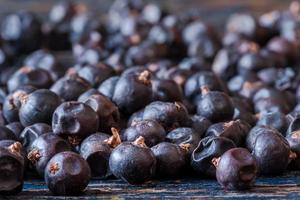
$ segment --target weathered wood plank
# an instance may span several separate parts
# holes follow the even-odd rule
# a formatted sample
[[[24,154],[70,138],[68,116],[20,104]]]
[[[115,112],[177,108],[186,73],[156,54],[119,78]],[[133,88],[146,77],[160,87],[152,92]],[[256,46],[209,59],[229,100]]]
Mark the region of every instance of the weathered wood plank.
[[[241,192],[235,191],[226,191],[221,188],[215,180],[190,178],[186,178],[179,180],[159,180],[147,183],[147,184],[136,186],[129,185],[120,180],[106,180],[100,181],[94,180],[89,184],[88,188],[80,198],[81,199],[111,198],[116,199],[120,199],[124,198],[129,199],[141,198],[150,199],[156,199],[165,198],[170,199],[187,198],[196,199],[201,198],[240,199],[262,199],[266,198],[279,199],[300,199],[300,172],[290,172],[281,176],[275,177],[263,177],[258,179],[254,188],[250,190]],[[33,199],[49,199],[53,198],[42,180],[34,180],[30,181],[27,181],[24,186],[24,191],[18,195],[12,198],[18,200]],[[78,199],[78,197],[71,197],[67,199]],[[65,197],[55,197],[59,199],[65,199]]]

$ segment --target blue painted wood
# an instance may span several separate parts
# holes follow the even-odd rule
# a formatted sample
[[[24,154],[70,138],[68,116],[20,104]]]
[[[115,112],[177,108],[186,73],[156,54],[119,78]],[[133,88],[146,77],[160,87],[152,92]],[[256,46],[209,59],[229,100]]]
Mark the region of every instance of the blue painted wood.
[[[108,199],[157,199],[175,199],[190,198],[194,199],[203,198],[240,199],[265,199],[269,198],[276,199],[300,199],[300,172],[289,172],[281,176],[273,177],[261,177],[257,179],[255,186],[251,190],[245,191],[227,191],[221,188],[215,180],[211,180],[198,178],[185,178],[178,180],[167,180],[153,181],[143,185],[134,186],[126,184],[126,183],[120,180],[92,180],[87,189],[80,199]],[[25,183],[23,192],[16,196],[10,198],[18,200],[21,199],[65,199],[65,197],[53,197],[42,180],[25,181]],[[68,197],[68,199],[78,199],[78,197]]]

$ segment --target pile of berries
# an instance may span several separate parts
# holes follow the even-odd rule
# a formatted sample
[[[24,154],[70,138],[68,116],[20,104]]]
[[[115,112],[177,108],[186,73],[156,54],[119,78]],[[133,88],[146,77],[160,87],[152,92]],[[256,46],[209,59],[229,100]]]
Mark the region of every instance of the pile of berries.
[[[60,2],[53,6],[46,21],[41,21],[33,13],[22,11],[7,15],[2,21],[0,29],[0,195],[15,194],[22,191],[24,179],[34,173],[44,179],[50,191],[56,195],[75,195],[83,193],[91,179],[121,179],[131,184],[141,184],[154,179],[172,179],[187,176],[216,179],[224,189],[249,189],[254,185],[257,175],[274,176],[289,170],[300,170],[300,2],[292,2],[287,10],[270,12],[257,17],[247,14],[234,14],[228,19],[223,32],[219,32],[201,20],[197,11],[173,14],[152,3],[145,4],[140,0],[115,0],[104,19],[97,18],[82,5],[69,2]]]

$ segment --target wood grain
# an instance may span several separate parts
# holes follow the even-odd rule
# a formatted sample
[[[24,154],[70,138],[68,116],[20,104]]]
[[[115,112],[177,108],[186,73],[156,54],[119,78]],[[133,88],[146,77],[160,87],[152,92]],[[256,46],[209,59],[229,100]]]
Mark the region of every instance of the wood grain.
[[[300,199],[300,172],[289,172],[281,176],[275,177],[268,177],[258,178],[254,188],[250,190],[240,192],[236,191],[224,191],[215,180],[211,180],[198,178],[185,178],[178,180],[157,180],[143,185],[133,186],[126,183],[120,180],[108,180],[98,181],[94,180],[89,184],[88,188],[80,198],[81,199],[97,199],[101,198],[106,199],[168,199],[180,199],[184,198],[189,199],[210,198],[219,199],[264,199],[268,198],[277,199]],[[42,180],[27,181],[24,186],[24,191],[18,195],[10,198],[17,200],[34,199],[49,199],[53,198]],[[65,199],[65,197],[54,197],[57,199]],[[71,197],[67,199],[78,199],[78,197]]]

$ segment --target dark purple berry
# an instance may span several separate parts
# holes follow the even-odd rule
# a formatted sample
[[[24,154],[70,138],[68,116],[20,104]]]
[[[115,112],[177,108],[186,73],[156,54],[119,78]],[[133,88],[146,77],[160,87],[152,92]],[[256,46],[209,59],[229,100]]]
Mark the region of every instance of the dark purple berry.
[[[292,169],[294,169],[298,170],[300,167],[300,133],[299,131],[294,131],[296,132],[293,132],[287,136],[286,135],[286,140],[287,140],[291,149],[290,155],[289,156],[289,160],[292,162],[288,165],[290,165]]]
[[[17,141],[18,139],[17,137],[11,130],[4,126],[0,126],[0,140],[12,140]]]
[[[164,129],[158,122],[151,120],[142,120],[144,121],[135,122],[123,132],[123,137],[125,141],[129,141],[131,142],[135,141],[138,137],[142,136],[144,139],[147,146],[151,147],[159,143],[164,141],[165,139],[166,134]]]
[[[182,103],[177,102],[173,103],[167,102],[155,101],[145,107],[143,114],[143,120],[154,120],[161,124],[167,132],[168,131],[173,130],[173,129],[187,125],[189,120],[188,113],[185,107]]]
[[[121,142],[121,140],[118,131],[114,128],[112,128],[111,133],[112,131],[113,136],[110,136],[104,133],[97,133],[93,134],[85,139],[81,144],[80,149],[80,154],[88,163],[91,169],[91,171],[92,177],[97,178],[101,178],[101,179],[110,177],[111,176],[111,172],[109,168],[109,161],[110,155],[113,149],[114,148],[118,146]]]
[[[282,133],[284,136],[288,127],[288,123],[286,117],[283,113],[277,112],[267,112],[265,113],[259,114],[258,117],[257,125],[259,125],[270,126],[276,129],[281,133]]]
[[[24,128],[20,135],[20,140],[21,140],[24,147],[24,149],[25,147],[28,151],[31,145],[34,141],[36,139],[41,135],[45,133],[53,132],[52,131],[52,129],[50,125],[43,123],[37,123],[30,126]]]
[[[1,37],[5,46],[10,49],[15,54],[27,53],[35,50],[39,48],[41,44],[42,35],[41,32],[41,26],[40,22],[35,15],[29,12],[22,11],[8,15],[2,20],[1,27]]]
[[[6,97],[3,106],[3,114],[6,121],[11,122],[18,122],[19,120],[19,110],[22,104],[22,100],[25,99],[26,96],[34,91],[35,89],[31,87],[21,87]]]
[[[99,125],[99,119],[97,113],[89,106],[79,102],[72,101],[70,102],[66,102],[62,104],[57,108],[53,114],[52,123],[53,134],[54,133],[67,139],[72,145],[77,146],[81,141],[81,140],[85,138],[93,133],[97,132]]]
[[[184,148],[187,146],[183,145],[182,146],[175,144],[166,142],[162,142],[152,147],[151,149],[157,161],[157,176],[160,177],[176,178],[182,174],[184,169],[186,165],[187,149]]]
[[[44,175],[45,169],[48,162],[53,156],[61,152],[65,151],[69,151],[72,149],[71,148],[67,141],[64,140],[58,136],[50,132],[51,133],[45,133],[41,135],[33,141],[29,148],[28,158],[32,163],[34,167],[40,176],[43,177]]]
[[[204,138],[200,141],[198,145],[193,152],[191,156],[191,165],[193,169],[198,175],[203,176],[213,177],[214,178],[216,174],[216,168],[213,164],[212,160],[215,158],[220,157],[223,153],[232,148],[235,148],[236,146],[233,141],[227,138],[221,137],[210,136]]]
[[[167,102],[178,101],[182,101],[183,96],[182,91],[182,89],[178,86],[176,82],[172,80],[167,80],[155,79],[153,80],[152,81],[153,100],[154,101],[163,101]]]
[[[13,122],[6,125],[6,127],[12,131],[18,139],[19,141],[20,139],[21,132],[25,129],[24,128],[20,122]]]
[[[224,86],[222,82],[213,72],[207,71],[203,71],[195,74],[188,79],[185,85],[185,90],[184,88],[185,94],[185,96],[191,99],[191,100],[201,93],[201,89],[202,87],[206,87],[210,90],[217,91],[224,91]]]
[[[222,122],[221,122],[211,125],[207,130],[205,135],[206,137],[209,136],[225,137],[232,140],[236,145],[237,146],[244,146],[246,139],[247,135],[251,128],[251,126],[245,122],[243,122],[239,120],[236,121]]]
[[[107,65],[102,63],[98,63],[97,65],[85,65],[80,68],[77,73],[79,74],[77,75],[86,80],[87,80],[92,87],[96,87],[100,85],[103,81],[114,75],[114,71],[111,67]]]
[[[28,56],[26,58],[24,61],[24,66],[30,66],[30,67],[43,69],[49,72],[53,80],[56,80],[63,75],[63,71],[64,69],[61,64],[55,56],[46,50],[45,50],[41,49],[43,50],[38,50],[34,52]]]
[[[87,186],[90,180],[91,176],[90,168],[87,162],[79,155],[73,152],[67,151],[56,154],[50,161],[49,161],[45,169],[45,180],[46,184],[51,192],[55,195],[65,196],[68,195],[77,195],[83,192]]]
[[[185,127],[181,127],[176,129],[175,129],[168,133],[166,137],[166,141],[180,145],[185,144],[189,144],[188,152],[186,152],[190,155],[198,145],[201,139],[201,133],[196,132],[194,129]]]
[[[22,155],[21,156],[21,151],[22,145],[18,142],[16,142],[9,146],[10,147],[5,147],[1,146],[0,149],[0,194],[3,195],[13,195],[21,192],[23,188],[24,178],[24,159]]]
[[[266,132],[264,132],[257,134],[253,143],[252,152],[251,152],[257,161],[260,174],[265,175],[275,175],[283,173],[286,169],[289,163],[290,149],[289,145],[286,139],[280,134],[275,133],[270,131]]]
[[[197,114],[203,116],[213,122],[217,122],[227,120],[231,120],[233,116],[234,112],[234,109],[232,101],[230,97],[226,94],[222,92],[214,91],[210,91],[205,87],[202,91],[202,95],[200,99],[198,100],[197,105]]]
[[[26,85],[32,86],[38,88],[49,88],[51,85],[53,81],[51,76],[48,71],[44,70],[45,69],[35,68],[26,66],[21,68],[13,74],[10,78],[7,83],[7,87],[9,91],[9,92],[13,92],[17,89],[22,86],[28,86]]]
[[[19,111],[19,115],[20,121],[24,127],[26,127],[32,125],[36,123],[44,123],[51,124],[51,121],[52,115],[56,108],[61,104],[61,100],[59,96],[58,96],[53,92],[49,90],[45,89],[39,89],[30,94],[23,97],[22,96],[21,103],[21,107]]]
[[[77,100],[80,95],[90,89],[90,84],[85,80],[80,77],[75,73],[76,74],[72,73],[63,77],[53,84],[50,90],[54,92],[64,100],[67,101]]]
[[[93,88],[90,89],[83,93],[79,96],[77,101],[82,102],[84,103],[91,95],[95,95],[96,93],[96,95],[101,94],[99,91]]]
[[[120,125],[120,115],[118,107],[108,98],[105,96],[101,94],[94,94],[96,95],[92,95],[85,100],[84,103],[89,106],[97,113],[99,120],[99,130],[105,132],[105,133],[109,133],[112,127],[119,127]]]
[[[112,99],[123,113],[130,114],[140,109],[152,101],[151,75],[150,72],[146,70],[141,72],[137,71],[135,72],[128,72],[127,74],[123,73],[116,84]]]
[[[234,148],[225,152],[220,158],[215,160],[216,164],[216,175],[217,179],[221,186],[227,189],[243,190],[251,188],[254,184],[257,174],[258,170],[257,163],[254,156],[250,154],[248,150],[243,148]]]
[[[116,85],[119,79],[119,76],[112,76],[101,83],[98,89],[100,93],[101,92],[104,95],[111,99],[112,99],[114,94],[115,88]]]
[[[155,156],[151,150],[145,145],[143,137],[139,137],[135,142],[124,142],[114,149],[111,154],[109,161],[110,170],[116,177],[121,179],[131,184],[140,184],[150,180],[155,174],[156,170],[156,166],[157,162]]]

